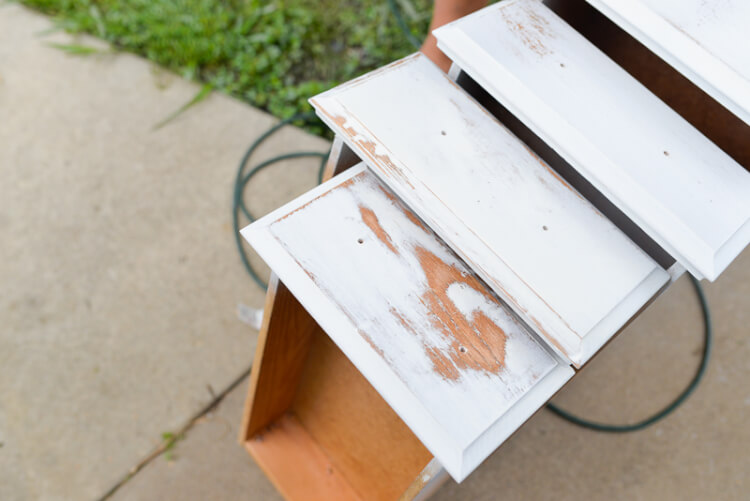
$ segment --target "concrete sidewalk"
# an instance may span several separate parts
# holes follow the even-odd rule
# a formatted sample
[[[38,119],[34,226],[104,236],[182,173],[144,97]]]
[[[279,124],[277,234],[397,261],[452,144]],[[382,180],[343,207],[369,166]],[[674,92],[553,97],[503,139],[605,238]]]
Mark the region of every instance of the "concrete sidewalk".
[[[217,93],[157,131],[152,127],[192,98],[199,89],[131,54],[71,56],[47,45],[51,42],[71,43],[72,37],[60,33],[40,35],[53,26],[47,18],[14,4],[0,4],[0,326],[0,500],[97,499],[159,445],[163,433],[177,429],[250,366],[256,333],[236,319],[237,303],[262,307],[264,293],[249,280],[235,252],[230,216],[232,185],[238,161],[251,141],[276,121],[272,117]],[[316,184],[316,160],[287,163],[262,173],[255,184],[253,206],[261,214]],[[327,142],[290,127],[277,135],[261,154],[268,155],[300,149],[327,151]],[[80,38],[75,43],[103,46],[93,38]]]
[[[230,217],[231,189],[237,163],[248,144],[274,122],[271,117],[235,100],[215,94],[158,131],[152,127],[191,98],[199,89],[131,54],[72,57],[45,44],[72,40],[65,34],[39,35],[52,26],[49,20],[16,5],[0,4],[0,291],[0,501],[99,499],[157,447],[164,432],[175,432],[250,366],[256,333],[236,320],[237,303],[262,306],[263,294],[244,273],[234,248]],[[749,499],[750,475],[750,251],[746,250],[717,283],[706,285],[714,316],[716,343],[706,380],[678,412],[643,432],[624,435],[601,434],[576,428],[543,410],[460,486],[450,482],[436,495],[436,500]],[[684,277],[611,344],[555,399],[561,406],[602,422],[631,422],[668,403],[692,376],[702,348],[700,312],[688,280]],[[168,454],[151,461],[111,497],[117,500],[279,500],[278,495],[236,440],[247,384],[245,380],[212,411],[198,421]],[[259,215],[315,185],[316,160],[283,164],[260,175],[253,188],[253,206]],[[289,127],[271,141],[263,155],[302,149],[326,150],[327,142]],[[103,46],[96,39],[81,38],[76,43]]]

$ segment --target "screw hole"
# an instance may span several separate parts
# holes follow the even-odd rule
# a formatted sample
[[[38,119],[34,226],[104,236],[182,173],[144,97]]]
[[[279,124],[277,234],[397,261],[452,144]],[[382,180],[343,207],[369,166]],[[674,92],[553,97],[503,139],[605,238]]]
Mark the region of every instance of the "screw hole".
[[[542,227],[544,231],[547,231],[548,229],[549,228],[545,225]]]
[[[445,136],[447,135],[446,131],[442,130],[441,133],[441,135]]]
[[[669,152],[665,150],[663,153],[665,156],[669,156]]]
[[[460,352],[462,353],[466,353],[466,351],[467,351],[465,347],[461,346],[459,349]]]
[[[560,67],[563,68],[565,68],[565,64],[564,63],[560,63]]]
[[[364,242],[365,241],[361,238],[360,238],[356,241],[360,244],[363,244]]]

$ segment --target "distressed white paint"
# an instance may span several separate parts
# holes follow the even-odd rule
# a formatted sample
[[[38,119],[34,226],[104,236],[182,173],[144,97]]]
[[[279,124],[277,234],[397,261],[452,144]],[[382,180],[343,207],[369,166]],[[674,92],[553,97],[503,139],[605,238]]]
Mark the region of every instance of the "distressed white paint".
[[[421,224],[362,163],[256,222],[241,232],[339,347],[457,481],[464,478],[558,390],[571,377],[573,370],[537,341],[487,289],[476,290],[459,284],[480,284],[474,275],[437,236]],[[490,371],[480,368],[463,367],[457,361],[448,372],[435,364],[435,353],[447,360],[471,360],[486,345],[496,345],[503,340],[494,330],[480,326],[460,332],[461,318],[474,323],[482,313],[505,333],[505,358],[501,367]],[[455,279],[441,282],[449,293],[444,305],[454,300],[461,313],[453,312],[450,325],[442,324],[429,299],[444,293],[428,282],[428,275],[442,268],[424,268],[426,252],[434,256],[456,275]],[[378,234],[361,216],[364,209],[375,215],[382,231]],[[469,350],[461,353],[459,344]]]
[[[750,174],[650,92],[537,0],[511,0],[493,5],[435,31],[440,47],[465,71],[561,155],[658,243],[695,275],[714,280],[750,241]]]
[[[418,54],[311,99],[322,118],[346,140],[352,149],[480,275],[521,317],[577,367],[584,363],[667,282],[669,276],[610,222],[427,59]]]
[[[746,0],[587,0],[594,6],[736,115],[750,125],[750,37],[747,30],[750,25],[750,1]]]

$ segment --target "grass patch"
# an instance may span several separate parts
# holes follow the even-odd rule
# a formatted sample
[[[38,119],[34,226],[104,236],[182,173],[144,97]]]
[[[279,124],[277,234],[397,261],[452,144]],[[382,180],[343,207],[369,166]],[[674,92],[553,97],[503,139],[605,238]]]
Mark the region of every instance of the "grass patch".
[[[195,80],[266,110],[281,118],[310,109],[306,99],[335,85],[415,51],[390,12],[387,0],[43,0],[18,0],[24,4],[54,17],[58,26],[72,33],[89,33],[106,40],[116,48],[141,55],[189,79]],[[426,32],[431,12],[431,0],[397,0],[408,26],[418,38]]]

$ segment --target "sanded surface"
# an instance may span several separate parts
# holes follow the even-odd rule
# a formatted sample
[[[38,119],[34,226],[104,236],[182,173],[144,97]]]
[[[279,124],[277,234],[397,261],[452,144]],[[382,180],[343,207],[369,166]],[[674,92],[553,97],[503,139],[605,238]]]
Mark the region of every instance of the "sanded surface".
[[[666,282],[666,274],[618,229],[424,57],[417,54],[311,99],[322,118],[356,150],[374,171],[458,253],[525,320],[576,366],[583,364],[607,340]],[[387,102],[389,106],[373,106],[373,100]],[[408,124],[395,117],[408,117]]]
[[[355,491],[364,499],[375,501],[396,501],[433,457],[397,415],[330,339],[322,332],[315,336],[292,410],[301,424]]]
[[[243,234],[341,349],[455,479],[462,479],[509,435],[569,378],[573,370],[557,360],[514,319],[514,317],[462,262],[361,164],[243,230]]]
[[[283,496],[289,500],[306,500],[310,499],[352,501],[361,499],[351,487],[343,476],[328,459],[320,447],[293,415],[286,414],[274,422],[268,430],[255,436],[246,442],[246,447]]]
[[[240,442],[244,442],[263,427],[269,424],[287,410],[299,385],[299,376],[308,357],[310,341],[314,333],[321,331],[315,322],[273,272],[269,278],[262,324],[260,329],[243,419],[240,431]],[[358,159],[339,138],[332,145],[321,180],[326,181],[335,175],[358,163]]]
[[[750,3],[745,0],[726,0],[716,1],[694,0],[587,0],[593,5],[699,86],[710,95],[750,125],[750,55],[747,28],[750,23]]]
[[[313,336],[320,328],[289,291],[276,277],[272,276],[269,286],[261,329],[259,334],[244,417],[239,439],[242,443],[286,412],[291,404],[298,386],[301,373],[308,355],[310,342]]]
[[[436,31],[440,46],[470,75],[552,147],[656,241],[693,273],[713,280],[746,245],[750,237],[750,174],[541,3],[533,0],[512,0],[494,5]]]

